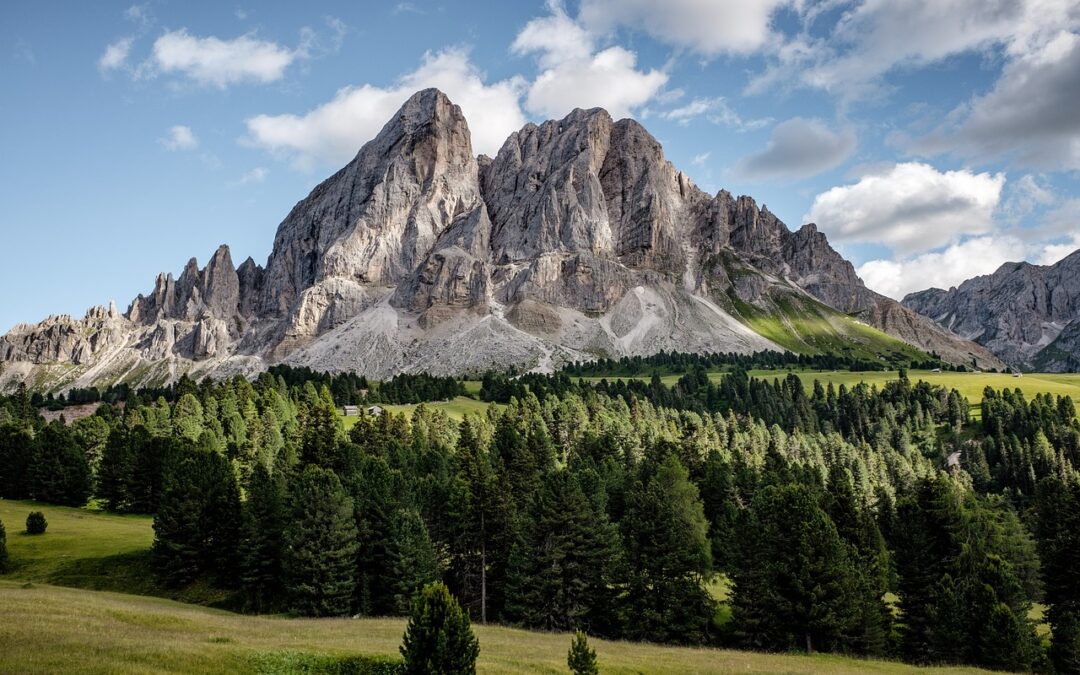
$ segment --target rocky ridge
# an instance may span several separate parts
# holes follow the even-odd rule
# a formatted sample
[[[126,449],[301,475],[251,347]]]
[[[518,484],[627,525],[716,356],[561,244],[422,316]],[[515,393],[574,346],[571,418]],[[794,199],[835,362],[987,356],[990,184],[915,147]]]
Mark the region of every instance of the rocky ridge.
[[[948,290],[933,288],[910,294],[903,299],[904,305],[934,320],[940,325],[965,338],[983,345],[1007,362],[1019,367],[1053,371],[1080,369],[1080,250],[1052,265],[1042,266],[1024,262],[1004,264],[992,274],[976,277]]]
[[[494,158],[474,156],[465,116],[443,93],[433,89],[417,92],[349,164],[315,188],[280,224],[265,268],[249,259],[235,269],[227,247],[221,247],[203,269],[192,259],[177,278],[160,274],[150,295],[137,297],[123,315],[113,307],[92,309],[82,320],[54,316],[37,325],[20,325],[0,339],[0,386],[27,380],[47,389],[126,381],[136,384],[163,382],[189,371],[193,376],[249,374],[281,361],[328,370],[353,370],[380,378],[405,370],[461,374],[496,367],[552,369],[565,361],[672,350],[748,352],[767,349],[821,350],[820,336],[803,334],[790,312],[811,312],[832,339],[856,349],[868,348],[864,322],[956,362],[998,366],[996,357],[894,302],[869,291],[813,224],[794,232],[748,197],[705,193],[667,161],[658,142],[635,120],[614,120],[602,109],[576,110],[564,119],[529,125],[511,135]],[[753,320],[773,319],[777,327],[766,336]]]

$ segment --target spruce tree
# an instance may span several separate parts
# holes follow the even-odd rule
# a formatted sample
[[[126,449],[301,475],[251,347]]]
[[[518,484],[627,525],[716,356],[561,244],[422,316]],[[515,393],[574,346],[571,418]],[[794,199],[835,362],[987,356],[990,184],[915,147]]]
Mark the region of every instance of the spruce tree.
[[[243,512],[243,525],[239,552],[241,588],[244,594],[246,608],[258,612],[268,611],[280,597],[282,545],[286,499],[285,486],[280,474],[271,475],[265,466],[257,463],[253,471]]]
[[[104,447],[98,469],[96,495],[105,501],[106,509],[119,511],[129,509],[131,502],[130,488],[132,484],[135,458],[131,448],[129,429],[117,426],[109,435]]]
[[[393,592],[393,608],[396,613],[405,614],[410,610],[412,599],[419,590],[431,583],[438,581],[442,572],[442,567],[437,550],[419,513],[414,509],[400,509],[395,518],[393,537],[390,542],[389,556],[390,562],[390,586]]]
[[[735,591],[733,616],[743,644],[752,648],[774,650],[832,651],[845,648],[860,622],[858,583],[848,551],[812,489],[803,484],[764,487],[754,498],[749,516],[742,533],[742,558],[734,575]]]
[[[203,445],[203,448],[186,447],[178,450],[167,467],[160,507],[154,519],[155,539],[153,549],[159,572],[166,583],[173,586],[182,586],[193,581],[204,572],[212,572],[223,583],[231,583],[235,573],[236,552],[239,541],[240,515],[239,490],[227,459]]]
[[[599,675],[599,671],[596,653],[589,645],[586,634],[580,630],[575,633],[568,654],[568,665],[573,675]]]
[[[1076,574],[1080,566],[1080,484],[1074,479],[1051,477],[1043,480],[1037,492],[1036,506],[1038,545],[1048,607],[1046,615],[1052,634],[1050,658],[1058,672],[1080,672],[1080,574]]]
[[[528,625],[549,630],[567,630],[579,627],[604,630],[604,617],[615,608],[617,589],[614,570],[620,556],[614,531],[605,519],[595,514],[574,476],[566,469],[547,474],[537,496],[526,538],[525,574],[521,588],[524,622]]]
[[[349,614],[356,584],[357,531],[353,513],[353,504],[333,470],[310,465],[296,477],[291,487],[288,521],[284,531],[282,568],[288,599],[288,609],[293,613],[306,616],[340,616]]]
[[[443,583],[434,583],[423,588],[414,599],[409,620],[400,650],[405,662],[402,672],[408,675],[428,675],[436,672],[442,675],[473,675],[476,671],[476,660],[479,654],[479,644],[472,631],[468,615],[460,606]]]
[[[70,429],[58,420],[45,426],[35,439],[35,452],[32,470],[33,481],[32,489],[33,497],[39,501],[78,507],[85,505],[90,496],[92,484],[91,471],[84,452],[75,439]]]
[[[31,498],[33,484],[32,472],[35,450],[34,437],[29,429],[10,424],[0,427],[0,498],[18,500]]]
[[[714,605],[704,585],[711,570],[710,544],[707,535],[707,524],[697,489],[689,480],[688,472],[675,456],[670,456],[649,475],[636,482],[628,497],[627,512],[623,522],[625,534],[629,572],[628,612],[634,619],[628,628],[632,638],[662,642],[699,643],[706,639]]]

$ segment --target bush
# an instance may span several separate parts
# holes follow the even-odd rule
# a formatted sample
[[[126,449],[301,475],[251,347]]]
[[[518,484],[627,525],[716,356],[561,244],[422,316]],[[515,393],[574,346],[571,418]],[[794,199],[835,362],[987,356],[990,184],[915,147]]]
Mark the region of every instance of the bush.
[[[6,571],[8,556],[6,545],[6,531],[2,521],[0,521],[0,574]]]
[[[473,675],[476,671],[475,663],[479,653],[479,644],[471,629],[469,617],[443,583],[437,582],[424,587],[413,600],[412,610],[400,650],[405,662],[403,672],[409,675],[424,675],[430,673],[439,673],[443,675]]]
[[[595,651],[589,647],[587,636],[581,631],[577,631],[572,641],[568,656],[568,665],[573,675],[599,675],[598,665]]]
[[[34,511],[29,514],[26,521],[26,533],[34,535],[45,533],[47,526],[47,521],[44,514],[39,511]]]

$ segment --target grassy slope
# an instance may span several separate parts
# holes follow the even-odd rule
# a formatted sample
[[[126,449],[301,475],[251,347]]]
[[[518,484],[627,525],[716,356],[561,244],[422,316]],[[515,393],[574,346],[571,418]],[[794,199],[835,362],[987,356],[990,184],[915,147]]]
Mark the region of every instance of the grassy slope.
[[[402,619],[320,620],[246,616],[154,597],[87,590],[91,588],[155,595],[162,590],[155,587],[145,554],[152,539],[151,519],[143,516],[119,516],[91,510],[0,500],[0,517],[7,527],[12,570],[0,578],[0,601],[5,620],[0,622],[0,672],[135,673],[186,672],[265,672],[267,663],[282,664],[295,654],[316,655],[396,654],[404,624]],[[805,657],[595,641],[605,672],[692,673],[762,672],[893,673],[914,671],[907,666],[826,656]],[[563,673],[569,637],[493,626],[476,628],[482,645],[481,673]],[[37,509],[45,511],[50,525],[45,535],[31,536],[21,533],[27,512]],[[184,599],[203,602],[189,589]],[[66,588],[43,584],[60,584],[82,588]],[[947,672],[977,672],[956,668]]]
[[[396,654],[404,627],[402,619],[291,619],[245,616],[153,598],[43,586],[28,588],[0,580],[0,603],[7,616],[19,619],[0,623],[0,672],[133,673],[187,672],[258,672],[266,656],[291,652],[335,654]],[[708,649],[694,649],[594,640],[604,673],[913,673],[917,669],[894,663],[865,661],[829,656],[772,655]],[[564,673],[569,636],[495,627],[476,627],[481,646],[480,673]],[[975,669],[942,669],[918,672],[976,673]],[[47,646],[40,640],[48,635]]]
[[[460,396],[448,401],[437,401],[424,403],[428,408],[442,409],[452,420],[461,420],[465,414],[472,413],[483,414],[490,404],[471,398]],[[382,407],[395,413],[404,413],[411,415],[417,404],[394,405],[388,404],[378,404]],[[345,429],[351,428],[357,421],[358,417],[344,417]],[[479,391],[479,381],[475,386],[477,394]]]

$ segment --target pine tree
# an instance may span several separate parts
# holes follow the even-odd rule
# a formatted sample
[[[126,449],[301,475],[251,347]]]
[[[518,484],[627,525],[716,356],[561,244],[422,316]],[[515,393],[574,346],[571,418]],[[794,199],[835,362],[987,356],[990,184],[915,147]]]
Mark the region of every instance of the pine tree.
[[[279,474],[271,475],[265,466],[257,464],[253,471],[243,512],[243,525],[239,553],[241,587],[244,593],[246,606],[252,611],[261,612],[266,611],[280,599],[282,546],[286,500],[285,485]]]
[[[131,503],[130,487],[133,479],[135,461],[129,438],[130,434],[129,430],[123,427],[116,427],[109,435],[104,447],[97,474],[97,496],[104,500],[109,510],[127,510]]]
[[[412,610],[400,650],[405,661],[403,671],[407,675],[428,675],[432,673],[443,675],[470,675],[476,672],[476,660],[479,654],[479,644],[472,631],[468,615],[460,606],[443,583],[434,583],[425,587],[413,601]]]
[[[283,537],[284,547],[282,565],[290,612],[307,616],[341,616],[349,613],[356,584],[355,574],[357,547],[357,532],[353,512],[353,503],[344,491],[338,478],[332,470],[312,465],[305,468],[296,478],[291,488],[289,514]]]
[[[1056,477],[1045,478],[1039,486],[1036,503],[1038,546],[1048,608],[1046,614],[1052,635],[1050,658],[1057,670],[1063,673],[1080,672],[1080,575],[1076,574],[1080,566],[1080,484],[1074,479],[1067,480]]]
[[[35,445],[32,433],[27,429],[12,425],[0,426],[0,498],[17,500],[30,498],[32,489],[32,471]]]
[[[398,511],[395,521],[394,536],[390,543],[390,582],[393,593],[394,609],[397,613],[405,614],[409,611],[412,599],[420,589],[439,580],[442,570],[437,550],[419,513],[413,509],[403,509]]]
[[[569,471],[562,470],[547,474],[537,497],[529,528],[525,553],[525,577],[522,584],[523,618],[526,624],[548,630],[566,630],[579,627],[604,628],[602,616],[614,608],[616,589],[613,569],[619,557],[613,531],[606,520],[596,515],[574,476]]]
[[[181,586],[192,582],[203,572],[213,572],[218,579],[228,585],[234,577],[236,551],[239,541],[240,515],[239,492],[235,477],[227,460],[211,449],[187,447],[177,451],[167,467],[160,507],[154,519],[155,539],[153,549],[159,572],[168,585]]]
[[[705,640],[713,610],[713,603],[704,586],[705,581],[711,570],[710,544],[707,535],[707,525],[696,487],[689,481],[688,472],[674,456],[669,456],[652,474],[637,482],[629,495],[624,525],[629,571],[628,613],[635,618],[629,628],[631,637],[662,642],[698,643]]]
[[[596,653],[589,645],[586,634],[579,630],[574,634],[568,654],[568,665],[573,675],[599,675],[599,671]]]
[[[842,649],[851,642],[850,637],[859,625],[858,582],[847,549],[811,488],[797,484],[764,487],[754,498],[749,519],[742,533],[742,558],[734,575],[735,591],[733,614],[742,641],[747,647],[772,650],[804,649],[808,652]]]
[[[28,514],[25,524],[25,530],[27,534],[34,535],[45,534],[48,524],[44,513],[40,511],[33,511]]]
[[[34,498],[40,501],[77,507],[85,505],[90,496],[92,484],[91,471],[84,452],[79,446],[69,428],[58,420],[43,428],[35,440],[35,450],[32,471],[33,480],[32,491]]]

